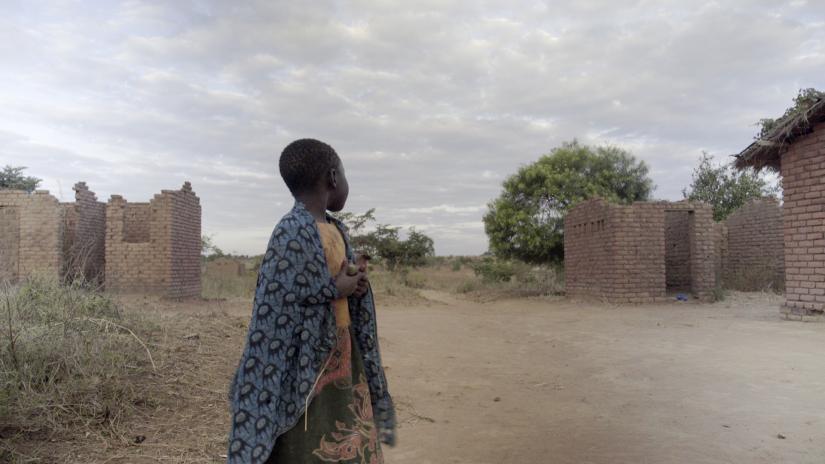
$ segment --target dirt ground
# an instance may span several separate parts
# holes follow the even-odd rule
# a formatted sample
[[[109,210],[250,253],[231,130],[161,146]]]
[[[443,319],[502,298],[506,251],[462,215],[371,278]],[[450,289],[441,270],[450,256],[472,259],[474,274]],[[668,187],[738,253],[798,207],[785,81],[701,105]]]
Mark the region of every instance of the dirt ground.
[[[598,464],[639,463],[825,463],[825,324],[781,321],[778,314],[779,297],[760,294],[736,294],[715,305],[674,304],[620,307],[552,298],[520,299],[480,303],[439,292],[423,291],[428,300],[409,304],[387,302],[379,307],[380,342],[399,416],[399,446],[385,451],[387,464],[512,463]],[[118,436],[83,436],[69,442],[27,446],[26,454],[54,453],[52,462],[175,463],[223,462],[228,424],[225,389],[241,350],[250,306],[242,302],[186,303],[172,307],[144,301],[147,310],[160,310],[169,329],[157,378],[147,383],[159,399],[121,428],[128,431]]]

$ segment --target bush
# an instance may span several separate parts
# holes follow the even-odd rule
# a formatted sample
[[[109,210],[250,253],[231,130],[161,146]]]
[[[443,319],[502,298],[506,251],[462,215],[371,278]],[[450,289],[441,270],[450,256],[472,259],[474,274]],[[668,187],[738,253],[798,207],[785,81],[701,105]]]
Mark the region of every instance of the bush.
[[[423,273],[415,271],[411,271],[407,269],[401,270],[402,281],[405,286],[415,289],[421,289],[427,287],[427,282],[426,277]]]
[[[459,285],[456,289],[457,293],[464,294],[475,292],[479,289],[479,283],[475,280],[466,280]]]
[[[509,282],[515,274],[516,270],[513,264],[508,261],[497,260],[493,258],[483,258],[481,262],[474,265],[473,269],[476,275],[482,278],[482,280],[488,283],[497,282]]]
[[[19,433],[61,431],[77,425],[101,425],[112,428],[118,424],[126,409],[143,400],[133,388],[131,379],[144,376],[155,367],[146,345],[136,335],[151,329],[145,321],[126,320],[112,300],[104,295],[79,284],[60,285],[56,280],[34,278],[18,286],[4,285],[0,291],[0,316],[3,328],[0,332],[0,429]]]
[[[386,297],[390,297],[413,300],[421,297],[417,290],[409,286],[407,280],[408,276],[403,275],[403,272],[394,271],[390,271],[382,267],[377,266],[370,270],[369,278],[373,290],[379,299]]]
[[[712,291],[712,301],[715,302],[719,302],[724,301],[727,297],[727,290],[726,290],[720,286],[716,286]]]

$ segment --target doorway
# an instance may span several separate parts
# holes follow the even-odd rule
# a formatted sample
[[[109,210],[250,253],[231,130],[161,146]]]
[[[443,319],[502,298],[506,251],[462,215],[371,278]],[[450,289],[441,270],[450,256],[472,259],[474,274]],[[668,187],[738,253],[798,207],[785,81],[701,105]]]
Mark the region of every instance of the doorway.
[[[691,245],[691,236],[693,216],[692,211],[665,211],[665,273],[666,290],[668,294],[692,292]]]

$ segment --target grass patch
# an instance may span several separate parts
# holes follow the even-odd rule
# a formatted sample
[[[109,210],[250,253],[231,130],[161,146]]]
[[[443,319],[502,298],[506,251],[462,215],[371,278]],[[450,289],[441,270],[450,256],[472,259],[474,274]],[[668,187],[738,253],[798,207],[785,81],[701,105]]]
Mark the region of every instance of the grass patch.
[[[102,428],[104,432],[115,431],[128,411],[147,400],[135,387],[135,380],[154,372],[154,362],[144,340],[160,328],[147,320],[124,314],[108,296],[81,284],[60,285],[58,281],[36,277],[16,286],[4,285],[0,289],[0,405],[0,433],[3,437],[16,436],[51,436],[82,427]]]
[[[242,275],[222,274],[206,272],[202,274],[202,298],[210,300],[223,299],[234,299],[239,298],[252,300],[257,284],[257,271],[246,271]]]

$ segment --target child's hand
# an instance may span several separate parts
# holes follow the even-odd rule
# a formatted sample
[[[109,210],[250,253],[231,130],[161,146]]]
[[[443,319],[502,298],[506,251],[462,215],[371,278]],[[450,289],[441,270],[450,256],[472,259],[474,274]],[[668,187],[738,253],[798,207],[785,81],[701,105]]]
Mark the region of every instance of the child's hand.
[[[358,281],[358,284],[353,296],[360,298],[364,296],[367,292],[369,288],[369,282],[367,273],[369,256],[364,254],[359,254],[356,260],[356,265],[358,266],[359,272],[363,273],[363,277]]]
[[[360,279],[365,278],[365,274],[359,267],[359,271],[353,275],[348,275],[347,270],[349,263],[345,259],[338,274],[335,278],[335,282],[338,293],[338,297],[341,298],[347,297],[351,295],[357,290]]]

